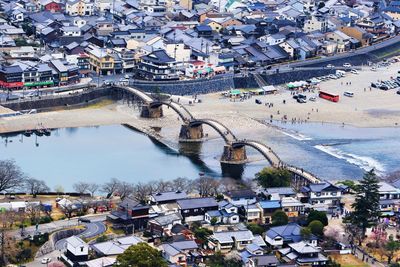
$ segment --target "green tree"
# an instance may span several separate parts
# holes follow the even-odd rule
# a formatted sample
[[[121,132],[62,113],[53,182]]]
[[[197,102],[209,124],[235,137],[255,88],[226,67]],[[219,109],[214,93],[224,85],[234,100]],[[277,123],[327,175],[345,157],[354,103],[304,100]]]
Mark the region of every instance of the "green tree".
[[[290,186],[292,178],[292,175],[288,170],[284,169],[280,169],[267,167],[267,168],[262,169],[259,173],[256,174],[255,179],[259,185],[265,188],[276,187],[285,187]]]
[[[326,213],[322,211],[313,210],[308,214],[307,219],[307,224],[309,224],[313,221],[317,220],[321,222],[324,226],[327,226],[328,224],[328,219]]]
[[[384,246],[384,254],[387,256],[388,260],[388,264],[391,264],[391,262],[395,253],[400,249],[400,245],[399,241],[395,241],[393,238],[393,236],[390,236],[389,239]]]
[[[194,234],[196,238],[197,239],[203,243],[207,241],[208,237],[214,233],[210,230],[206,228],[199,227],[194,230]]]
[[[130,246],[125,252],[117,257],[118,266],[125,267],[131,266],[132,267],[151,267],[155,266],[166,267],[168,266],[167,262],[164,259],[161,254],[161,252],[147,244],[142,242],[135,245]]]
[[[312,234],[319,236],[323,236],[323,231],[324,227],[323,223],[318,220],[313,220],[308,226]]]
[[[309,227],[303,227],[300,232],[301,235],[303,239],[308,240],[311,238],[312,233]]]
[[[278,210],[274,212],[272,216],[272,225],[275,226],[286,225],[288,222],[288,217],[285,212],[281,210]]]
[[[364,238],[367,227],[375,226],[377,224],[380,213],[379,204],[379,181],[373,169],[365,174],[363,178],[360,182],[356,189],[356,193],[357,195],[355,201],[352,205],[352,207],[354,210],[350,215],[350,222],[355,226],[360,228],[362,237]],[[358,244],[362,245],[361,244],[362,239],[360,239]]]
[[[255,223],[250,223],[247,225],[247,229],[251,231],[253,234],[258,235],[262,235],[265,231],[263,227]]]
[[[212,217],[210,221],[211,225],[213,225],[213,226],[217,224],[218,220],[217,217],[213,217],[213,219]]]
[[[228,259],[223,256],[220,252],[216,252],[215,254],[210,256],[207,263],[207,266],[214,267],[241,267],[242,265],[241,261],[236,259]]]

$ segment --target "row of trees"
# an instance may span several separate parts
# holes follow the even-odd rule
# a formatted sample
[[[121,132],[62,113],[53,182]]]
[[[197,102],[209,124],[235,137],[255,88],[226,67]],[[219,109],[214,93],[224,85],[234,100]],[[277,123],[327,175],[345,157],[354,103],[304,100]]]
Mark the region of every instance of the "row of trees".
[[[141,202],[145,202],[149,195],[157,192],[178,191],[190,193],[191,192],[196,192],[203,197],[212,196],[216,197],[223,192],[247,186],[246,182],[241,182],[230,178],[216,179],[208,177],[200,177],[200,178],[192,180],[185,178],[179,178],[169,181],[152,181],[147,183],[141,182],[135,183],[131,183],[114,178],[102,185],[80,182],[74,184],[73,187],[75,191],[81,194],[89,193],[93,195],[98,191],[104,193],[108,199],[109,198],[114,195],[118,195],[122,199],[129,197]]]

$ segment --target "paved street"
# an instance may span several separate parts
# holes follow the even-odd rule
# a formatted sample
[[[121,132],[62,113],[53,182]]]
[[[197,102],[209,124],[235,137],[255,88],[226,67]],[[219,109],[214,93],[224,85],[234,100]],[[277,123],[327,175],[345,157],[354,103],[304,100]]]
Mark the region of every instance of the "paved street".
[[[38,225],[38,229],[37,230],[42,233],[47,233],[78,225],[79,224],[78,219],[79,218],[74,218],[70,220],[67,219],[65,220],[54,221],[46,224],[42,224]],[[81,218],[88,218],[93,222],[101,222],[105,220],[106,218],[107,213],[102,213],[104,214],[96,214],[84,216]],[[33,235],[36,231],[36,226],[29,226],[24,229],[25,236],[29,235]],[[15,230],[11,232],[13,233],[13,235],[18,239],[22,239],[21,235],[20,230]]]
[[[106,227],[104,223],[100,221],[96,221],[96,222],[89,223],[85,223],[83,224],[87,227],[86,230],[79,235],[78,236],[82,238],[91,238],[99,235],[105,232],[106,231]],[[55,247],[57,250],[61,250],[65,249],[66,241],[66,239],[62,239],[58,241],[57,241],[55,245]]]

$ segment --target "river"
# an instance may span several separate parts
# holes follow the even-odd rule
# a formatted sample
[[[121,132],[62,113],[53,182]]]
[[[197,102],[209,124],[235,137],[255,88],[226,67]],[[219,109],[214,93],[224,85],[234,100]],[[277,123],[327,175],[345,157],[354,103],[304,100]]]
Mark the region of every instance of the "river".
[[[222,169],[219,160],[223,149],[224,141],[220,138],[212,139],[202,143],[180,143],[169,140],[166,145],[143,134],[120,125],[93,127],[69,128],[53,130],[51,136],[38,137],[34,135],[27,137],[21,135],[1,137],[0,159],[14,159],[24,172],[35,178],[43,180],[52,188],[61,184],[65,190],[71,190],[73,183],[80,181],[104,183],[113,177],[130,182],[148,182],[161,179],[170,180],[178,177],[197,178],[202,173],[216,178],[223,177],[252,177],[265,166],[269,166],[268,162],[253,149],[247,148],[247,155],[252,162],[243,166],[226,166]],[[365,171],[373,168],[381,175],[397,170],[400,159],[400,128],[360,128],[331,124],[310,123],[304,124],[286,124],[275,122],[276,130],[256,133],[250,138],[263,141],[273,148],[284,161],[312,172],[321,178],[330,180],[353,179],[360,179]]]

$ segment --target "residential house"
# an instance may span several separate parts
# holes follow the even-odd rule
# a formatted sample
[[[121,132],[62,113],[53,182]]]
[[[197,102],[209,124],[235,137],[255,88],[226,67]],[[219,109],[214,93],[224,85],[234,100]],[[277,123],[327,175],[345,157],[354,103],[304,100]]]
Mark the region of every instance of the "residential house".
[[[213,197],[206,197],[204,198],[192,198],[182,199],[177,201],[178,206],[184,221],[187,222],[199,221],[203,221],[205,215],[207,211],[216,210],[218,210],[218,204]]]
[[[297,243],[293,243],[289,244],[287,248],[283,248],[278,250],[278,254],[281,260],[287,263],[296,264],[296,266],[325,266],[329,259],[321,253],[320,249],[311,244],[304,241],[301,241]]]
[[[257,202],[257,196],[255,192],[253,190],[249,189],[244,189],[240,190],[236,190],[228,191],[223,194],[226,199],[231,203],[235,205],[244,205],[253,204]]]
[[[240,253],[241,258],[243,263],[245,267],[270,267],[277,266],[279,265],[279,261],[276,257],[276,256],[271,254],[265,255],[264,253],[264,249],[263,249],[259,246],[255,244],[251,244],[247,245],[244,251]]]
[[[178,241],[170,243],[166,243],[161,245],[162,252],[163,256],[168,262],[172,264],[176,264],[179,266],[187,266],[187,264],[193,264],[195,260],[199,255],[197,251],[199,247],[198,247],[197,243],[193,240],[185,240],[183,241]]]
[[[272,222],[272,215],[275,211],[280,210],[281,210],[281,205],[280,200],[268,200],[266,201],[260,201],[258,204],[262,211],[261,215],[261,219],[262,223],[269,224]]]
[[[151,205],[159,204],[174,203],[178,200],[187,198],[187,194],[178,190],[178,191],[159,192],[154,194],[150,195],[149,200]]]
[[[96,254],[96,255],[100,257],[109,256],[117,256],[121,254],[132,245],[135,245],[144,241],[139,238],[135,236],[127,236],[119,238],[109,241],[92,244],[91,247]]]
[[[265,191],[261,192],[270,200],[280,200],[284,197],[296,197],[296,193],[292,187],[273,187],[275,188],[269,188],[265,189]]]
[[[66,1],[65,10],[66,14],[70,15],[71,16],[93,16],[94,14],[94,2],[91,0],[68,0]]]
[[[215,218],[217,224],[235,224],[239,223],[240,219],[238,212],[238,207],[231,203],[227,201],[223,200],[218,203],[219,208],[220,209],[216,210],[207,211],[205,215],[205,220],[206,222],[211,224],[213,218]]]
[[[380,182],[379,185],[379,191],[380,197],[379,204],[382,217],[383,216],[392,216],[396,213],[400,211],[400,189],[397,188],[392,185],[385,182]]]
[[[148,229],[153,235],[161,237],[165,234],[170,235],[170,232],[172,228],[175,224],[181,224],[182,222],[182,217],[180,213],[174,213],[166,215],[161,215],[149,220],[148,223],[147,227]]]
[[[262,220],[262,210],[257,203],[253,203],[255,204],[244,205],[239,208],[239,212],[244,221],[250,223],[260,223]]]
[[[342,194],[342,189],[339,187],[330,183],[326,181],[321,183],[315,184],[311,184],[302,188],[301,191],[306,197],[306,201],[311,204],[316,206],[323,207],[327,210],[334,210],[340,207],[341,200]]]
[[[214,234],[209,237],[208,244],[209,247],[214,250],[223,253],[227,253],[233,250],[244,250],[247,245],[251,244],[254,239],[252,232],[248,230],[238,230],[236,231],[228,231],[214,232]]]
[[[54,13],[58,12],[62,12],[63,8],[63,4],[60,1],[56,0],[40,0],[39,3],[39,5],[42,10],[49,11]]]
[[[279,248],[286,247],[288,244],[302,241],[304,237],[302,236],[301,231],[301,227],[296,223],[289,223],[289,224],[281,226],[272,227],[266,232],[265,236],[265,240],[268,246],[272,248]],[[313,234],[309,239],[309,241],[312,245],[317,246],[317,239]]]
[[[362,46],[366,46],[371,44],[373,40],[373,36],[372,34],[367,32],[359,27],[347,26],[341,26],[338,30],[353,38],[354,38],[360,42]]]
[[[281,204],[282,210],[286,213],[289,218],[295,218],[304,213],[304,204],[299,201],[299,200],[292,197],[283,197],[281,200]]]
[[[73,262],[79,262],[86,261],[88,260],[89,250],[89,245],[80,238],[76,236],[71,236],[65,240],[66,242],[66,252],[65,254],[68,259]]]

